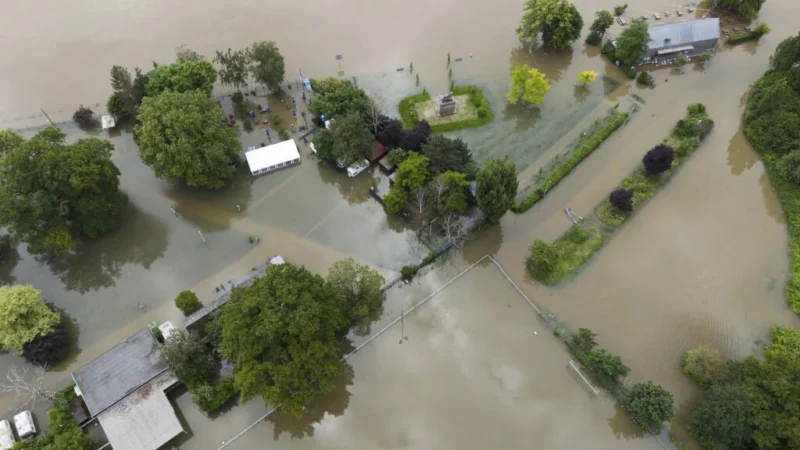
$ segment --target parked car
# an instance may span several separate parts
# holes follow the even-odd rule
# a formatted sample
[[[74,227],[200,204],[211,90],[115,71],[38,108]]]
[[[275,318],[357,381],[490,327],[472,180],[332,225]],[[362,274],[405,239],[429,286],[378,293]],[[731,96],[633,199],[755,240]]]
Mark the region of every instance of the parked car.
[[[311,151],[315,154],[317,153],[317,151],[313,142],[310,142],[309,146],[310,146]]]
[[[2,420],[0,423],[0,450],[9,450],[13,447],[16,442],[10,423],[6,420]]]
[[[24,439],[30,437],[35,436],[37,432],[35,424],[33,420],[32,414],[28,411],[24,411],[14,416],[14,422],[18,435],[20,439]]]
[[[353,164],[347,168],[347,172],[349,177],[354,177],[358,175],[367,169],[370,165],[369,161],[366,159],[362,160]]]

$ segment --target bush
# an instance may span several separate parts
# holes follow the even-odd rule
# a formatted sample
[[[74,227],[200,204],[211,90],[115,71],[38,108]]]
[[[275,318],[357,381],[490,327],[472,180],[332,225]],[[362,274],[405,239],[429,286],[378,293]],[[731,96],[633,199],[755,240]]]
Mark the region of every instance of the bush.
[[[671,168],[674,157],[674,150],[670,147],[664,144],[660,144],[655,147],[646,153],[642,161],[645,168],[650,175],[656,175],[665,172]]]
[[[552,189],[576,167],[582,161],[601,145],[606,139],[624,123],[628,116],[627,113],[620,114],[615,112],[613,116],[608,123],[589,138],[560,166],[558,167],[539,185],[540,187],[527,196],[519,203],[512,205],[511,210],[516,213],[521,213],[529,209],[544,197],[545,193],[542,187],[547,186],[548,189]]]
[[[762,36],[754,31],[751,32],[743,32],[731,35],[727,38],[726,43],[730,45],[734,45],[751,40],[757,40]]]
[[[578,329],[578,333],[572,336],[572,343],[576,346],[587,355],[597,346],[595,339],[597,335],[589,329],[583,328]]]
[[[190,314],[196,311],[202,306],[197,296],[192,291],[186,290],[180,293],[175,299],[175,303],[176,307],[186,314]]]
[[[611,380],[615,383],[619,383],[619,378],[628,374],[630,370],[622,361],[620,357],[611,354],[604,349],[594,349],[588,353],[587,361],[590,369],[593,373]]]
[[[192,395],[192,399],[205,414],[212,414],[218,411],[237,396],[238,392],[235,386],[233,378],[224,378],[215,386],[204,384],[199,386],[191,390]]]
[[[635,67],[631,67],[626,73],[629,79],[635,79],[636,77],[637,72]]]
[[[109,98],[106,105],[106,109],[110,115],[114,117],[117,122],[130,122],[136,116],[136,106],[132,101],[127,101],[120,95],[116,93],[112,93]]]
[[[700,346],[685,353],[682,359],[682,365],[684,373],[692,377],[702,388],[706,389],[715,383],[723,381],[728,381],[730,378],[730,373],[725,360],[717,350],[708,345],[700,345]]]
[[[432,251],[427,254],[423,260],[420,265],[420,267],[426,266],[432,262],[439,256],[436,251]]]
[[[694,150],[700,145],[701,138],[697,136],[693,136],[686,138],[680,139],[675,149],[676,154],[681,157],[686,156],[694,152]]]
[[[237,92],[231,95],[231,100],[234,105],[239,105],[244,103],[244,97],[242,93],[241,92]]]
[[[647,434],[656,434],[660,432],[664,422],[671,420],[673,416],[673,395],[661,386],[649,382],[636,384],[621,398],[621,406],[628,411],[633,421],[639,425]]]
[[[531,247],[531,254],[526,262],[526,267],[530,275],[542,283],[550,285],[555,284],[584,264],[603,245],[603,236],[596,227],[586,227],[575,225],[551,244],[541,241],[536,241]]]
[[[243,130],[246,132],[251,132],[254,130],[254,126],[251,120],[244,120],[242,123]]]
[[[92,128],[97,126],[97,121],[92,110],[81,105],[73,114],[72,119],[79,127],[84,128]]]
[[[408,266],[403,266],[401,270],[402,278],[407,281],[412,279],[415,276],[419,269],[419,267],[415,265],[406,265]]]
[[[759,35],[759,37],[767,34],[771,32],[771,28],[764,22],[760,22],[762,23],[757,24],[753,30],[753,32]]]
[[[530,247],[531,253],[527,260],[526,265],[529,273],[537,279],[545,279],[551,276],[554,272],[560,259],[558,251],[554,245],[542,240],[538,239]]]
[[[614,12],[615,16],[620,16],[624,13],[628,6],[628,5],[626,2],[625,4],[616,6],[614,8]]]
[[[648,72],[647,71],[643,71],[638,75],[637,80],[638,83],[647,86],[653,86],[654,84],[654,79],[652,75]]]
[[[633,210],[633,206],[632,201],[633,197],[633,193],[623,188],[620,188],[613,191],[612,192],[609,197],[609,201],[613,206],[622,211],[629,212]]]
[[[595,46],[600,44],[602,41],[602,35],[597,31],[591,31],[587,37],[585,41],[587,44]]]
[[[616,57],[615,53],[616,51],[613,45],[610,41],[606,41],[603,45],[601,49],[601,53],[613,61],[616,61]]]

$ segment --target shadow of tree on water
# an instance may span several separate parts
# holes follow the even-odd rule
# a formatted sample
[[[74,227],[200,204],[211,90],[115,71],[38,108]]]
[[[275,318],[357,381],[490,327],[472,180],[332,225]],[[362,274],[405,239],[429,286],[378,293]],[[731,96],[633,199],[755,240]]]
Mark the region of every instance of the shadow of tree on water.
[[[537,122],[541,119],[542,114],[540,108],[536,106],[527,106],[520,103],[516,104],[507,103],[503,110],[503,120],[506,121],[515,120],[516,122],[514,128],[514,132],[524,132],[534,127]]]

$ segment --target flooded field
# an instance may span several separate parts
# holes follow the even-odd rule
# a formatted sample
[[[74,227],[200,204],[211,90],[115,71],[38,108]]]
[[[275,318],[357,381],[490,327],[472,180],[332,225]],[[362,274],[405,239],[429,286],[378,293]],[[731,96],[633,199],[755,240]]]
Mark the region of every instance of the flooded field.
[[[427,448],[434,449],[539,448],[566,449],[660,449],[656,439],[631,436],[632,423],[615,409],[613,401],[603,395],[591,397],[567,365],[570,359],[563,345],[556,340],[526,301],[503,276],[497,267],[486,260],[407,316],[348,360],[351,369],[342,374],[338,391],[318,398],[308,409],[304,418],[299,420],[276,413],[225,448],[234,449],[273,448],[280,449]],[[216,449],[226,435],[218,425],[237,421],[237,409],[210,423],[184,395],[176,401],[195,437],[180,447],[189,450]],[[442,284],[457,267],[451,265],[425,277],[419,283],[391,293],[404,296],[407,305],[413,304],[430,287]]]
[[[759,18],[774,30],[758,42],[722,48],[706,68],[690,65],[682,75],[666,69],[655,71],[656,89],[641,89],[581,41],[566,52],[527,51],[514,36],[523,0],[368,3],[339,0],[314,6],[282,0],[266,5],[250,0],[228,2],[84,1],[77,5],[47,0],[36,4],[37,15],[27,2],[10,3],[0,20],[0,50],[9,69],[0,73],[0,126],[20,128],[44,125],[41,107],[56,121],[66,121],[78,104],[103,104],[109,93],[108,70],[114,64],[145,67],[172,60],[174,47],[184,44],[208,56],[216,49],[245,46],[259,39],[276,40],[286,58],[287,78],[293,80],[296,67],[312,78],[337,74],[336,54],[344,54],[342,70],[395,113],[398,100],[425,87],[434,95],[447,90],[446,52],[452,53],[454,82],[481,86],[495,111],[496,121],[486,127],[452,133],[468,142],[479,160],[507,154],[518,165],[522,187],[530,182],[531,172],[550,160],[594,120],[618,102],[624,107],[634,92],[645,100],[637,115],[535,207],[523,215],[507,215],[499,226],[484,230],[451,258],[457,263],[472,263],[487,253],[494,254],[525,292],[574,328],[587,327],[598,333],[600,345],[621,356],[632,369],[631,381],[652,380],[672,390],[679,409],[697,397],[698,389],[679,371],[680,354],[699,343],[712,343],[733,358],[758,352],[771,324],[800,325],[782,298],[788,267],[784,218],[758,158],[741,133],[740,122],[746,91],[766,68],[770,53],[783,38],[796,33],[800,4],[791,0],[767,0]],[[129,133],[114,138],[115,161],[122,171],[121,186],[131,199],[120,230],[82,246],[76,256],[59,264],[35,261],[21,246],[16,256],[0,265],[0,283],[32,283],[73,319],[79,331],[79,355],[49,376],[52,383],[65,381],[70,371],[154,320],[181,320],[170,300],[182,289],[191,288],[207,301],[217,285],[241,276],[276,252],[321,274],[336,259],[352,256],[389,273],[427,253],[401,221],[386,218],[381,208],[366,195],[369,175],[352,180],[310,160],[307,148],[301,146],[302,165],[253,180],[243,173],[230,188],[216,194],[176,188],[154,179],[151,170],[142,164]],[[491,353],[497,351],[524,372],[540,358],[552,362],[552,376],[562,382],[565,354],[542,345],[543,335],[524,342],[533,350],[518,356],[522,343],[499,344],[515,336],[526,336],[535,321],[504,314],[506,309],[483,310],[500,327],[473,320],[465,306],[480,310],[483,299],[465,292],[463,298],[440,306],[429,318],[440,331],[420,319],[407,345],[387,338],[354,358],[355,375],[348,388],[351,400],[344,415],[323,414],[313,441],[287,439],[291,433],[278,433],[280,446],[304,448],[328,435],[333,449],[352,438],[383,438],[386,446],[423,438],[439,443],[422,424],[411,399],[402,409],[415,418],[393,413],[389,435],[371,436],[353,422],[378,420],[386,410],[353,399],[380,395],[406,399],[386,379],[411,392],[422,384],[394,361],[419,364],[419,373],[445,373],[457,379],[460,360],[445,350],[445,311],[464,320],[455,322],[469,338],[468,367],[483,367],[482,392],[443,393],[443,408],[461,404],[457,415],[438,409],[436,426],[451,427],[473,416],[461,410],[475,408],[495,435],[512,428],[524,438],[539,425],[518,424],[500,404],[512,397],[490,381]],[[691,102],[704,102],[716,123],[714,131],[673,181],[604,248],[578,276],[553,289],[535,285],[523,271],[527,248],[536,238],[554,239],[568,227],[564,206],[586,215],[641,159],[644,152],[662,139]],[[565,405],[535,404],[537,385],[528,379],[521,381],[526,408],[536,406],[568,416],[583,407],[586,435],[567,433],[564,443],[607,442],[614,434],[602,432],[612,407],[602,399],[587,400],[576,386],[557,390]],[[525,62],[545,72],[555,84],[539,111],[507,107],[504,98],[511,66]],[[264,412],[255,402],[233,411],[251,412],[230,422],[223,433],[196,440],[211,444],[233,434]],[[576,0],[587,29],[595,10],[614,7],[613,1]],[[629,14],[637,15],[676,7],[658,0],[644,0],[631,4]],[[587,93],[575,89],[578,71],[595,70],[603,76]],[[292,425],[266,424],[256,435],[269,436]],[[604,448],[649,444],[638,440],[613,442]],[[22,359],[2,354],[0,371]],[[417,88],[407,68],[412,60],[422,83]],[[457,442],[465,442],[472,427],[461,427]],[[0,412],[13,407],[14,400],[0,398]],[[264,139],[255,134],[244,137],[245,146]],[[262,237],[258,245],[247,244],[248,235]],[[493,410],[479,410],[484,401],[494,402]],[[430,341],[439,334],[440,348]]]

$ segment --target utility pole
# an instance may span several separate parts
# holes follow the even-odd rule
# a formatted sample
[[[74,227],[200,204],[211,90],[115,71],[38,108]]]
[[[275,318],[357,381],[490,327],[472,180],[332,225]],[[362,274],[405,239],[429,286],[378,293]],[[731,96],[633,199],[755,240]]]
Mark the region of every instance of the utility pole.
[[[39,108],[53,127],[55,125],[53,121],[52,121],[48,115],[44,110],[43,108]]]

